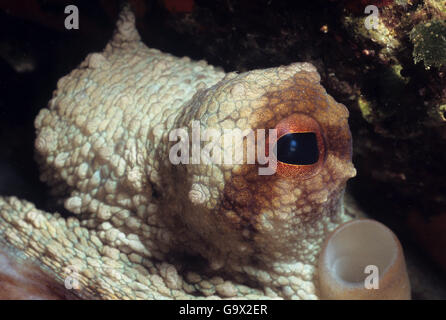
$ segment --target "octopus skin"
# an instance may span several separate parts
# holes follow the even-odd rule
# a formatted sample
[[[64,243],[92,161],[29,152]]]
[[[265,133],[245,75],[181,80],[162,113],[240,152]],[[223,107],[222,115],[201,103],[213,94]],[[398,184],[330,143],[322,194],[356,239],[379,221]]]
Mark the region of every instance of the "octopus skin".
[[[356,174],[351,159],[351,142],[347,109],[326,93],[315,68],[310,63],[296,63],[286,66],[242,73],[225,73],[204,62],[175,57],[147,47],[140,40],[131,10],[127,7],[121,13],[114,36],[102,52],[89,54],[79,67],[60,79],[47,108],[41,110],[35,121],[37,138],[35,142],[36,158],[41,169],[41,179],[51,186],[55,197],[64,200],[64,207],[74,215],[67,217],[39,210],[32,203],[12,197],[0,197],[0,246],[24,260],[33,263],[58,284],[66,286],[72,294],[82,298],[123,299],[267,298],[314,299],[319,298],[317,259],[326,235],[350,218],[343,211],[343,194],[347,180]],[[258,175],[258,164],[172,164],[168,153],[175,143],[168,134],[177,128],[190,128],[194,120],[199,121],[201,129],[269,129],[296,115],[318,125],[318,143],[323,145],[318,165],[312,168],[298,166],[296,175]]]

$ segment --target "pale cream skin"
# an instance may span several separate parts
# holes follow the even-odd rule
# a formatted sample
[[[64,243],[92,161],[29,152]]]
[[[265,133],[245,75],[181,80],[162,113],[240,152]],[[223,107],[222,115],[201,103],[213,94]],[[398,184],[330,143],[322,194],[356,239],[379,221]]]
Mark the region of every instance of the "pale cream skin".
[[[34,260],[60,284],[71,274],[79,281],[79,289],[75,293],[82,297],[147,299],[170,298],[262,298],[317,299],[319,294],[316,264],[325,237],[340,224],[350,219],[344,212],[342,204],[346,181],[356,174],[351,161],[351,138],[348,126],[348,111],[325,92],[316,69],[309,63],[296,63],[285,67],[226,74],[203,62],[194,62],[187,58],[177,58],[146,47],[141,41],[134,25],[134,15],[124,8],[113,38],[103,52],[90,54],[79,67],[61,79],[47,108],[41,111],[35,121],[37,136],[35,143],[37,158],[41,168],[41,179],[53,187],[54,195],[64,199],[65,208],[77,216],[68,219],[38,210],[31,203],[14,198],[0,197],[0,243],[23,253],[27,259]],[[169,150],[176,142],[169,142],[169,132],[174,128],[189,127],[193,120],[199,120],[202,128],[238,128],[243,129],[274,128],[279,121],[293,114],[305,114],[319,123],[325,146],[323,162],[316,174],[293,177],[258,176],[258,165],[173,165],[169,160]]]

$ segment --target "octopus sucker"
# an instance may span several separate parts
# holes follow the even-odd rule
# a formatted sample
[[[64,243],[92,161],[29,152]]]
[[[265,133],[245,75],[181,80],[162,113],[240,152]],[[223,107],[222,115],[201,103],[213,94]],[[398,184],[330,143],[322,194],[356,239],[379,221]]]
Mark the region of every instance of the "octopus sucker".
[[[74,215],[69,217],[39,210],[30,202],[12,197],[0,197],[0,248],[11,248],[34,268],[38,268],[59,287],[63,285],[69,293],[79,298],[130,299],[262,298],[321,299],[318,271],[318,259],[326,237],[341,224],[352,219],[343,210],[343,196],[347,180],[356,174],[352,161],[351,138],[346,107],[332,99],[319,83],[320,78],[315,67],[308,62],[240,73],[227,73],[202,61],[179,58],[147,47],[141,40],[135,26],[135,18],[129,6],[124,6],[113,37],[102,52],[89,54],[77,68],[59,80],[52,99],[36,118],[36,159],[41,170],[41,179],[54,189],[54,194],[64,200],[64,207]],[[249,136],[228,145],[225,141],[229,132],[253,132],[254,157],[248,156]],[[242,163],[218,162],[227,154],[241,156]],[[206,143],[213,154],[206,158]]]

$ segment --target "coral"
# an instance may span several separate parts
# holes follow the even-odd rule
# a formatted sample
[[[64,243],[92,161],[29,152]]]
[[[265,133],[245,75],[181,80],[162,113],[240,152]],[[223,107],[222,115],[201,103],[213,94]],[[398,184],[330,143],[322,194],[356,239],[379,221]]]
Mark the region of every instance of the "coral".
[[[415,64],[422,60],[427,70],[428,69],[433,66],[438,68],[446,64],[446,23],[443,21],[437,20],[434,20],[423,23],[421,23],[414,27],[410,34],[410,38],[414,46],[413,55]]]
[[[328,236],[324,244],[319,260],[319,277],[321,285],[321,297],[327,299],[376,299],[380,300],[387,299],[411,299],[411,290],[402,247],[395,234],[389,229],[379,222],[367,219],[358,219],[346,223],[340,226]],[[364,274],[370,274],[366,279]],[[363,279],[365,284],[360,284]]]
[[[363,118],[367,121],[372,123],[373,121],[373,110],[374,108],[372,107],[370,102],[365,99],[365,97],[361,96],[358,99],[358,105],[361,111]]]
[[[444,1],[432,0],[418,1],[397,1],[379,8],[379,22],[377,30],[365,30],[364,23],[365,15],[360,15],[347,9],[341,17],[347,34],[344,38],[356,55],[352,60],[357,64],[341,76],[341,68],[332,67],[339,82],[346,81],[354,94],[347,97],[355,102],[348,104],[351,114],[357,121],[352,122],[356,160],[355,164],[362,175],[352,183],[369,187],[380,192],[369,190],[358,196],[369,206],[376,202],[383,202],[388,194],[390,199],[384,206],[390,215],[405,217],[411,206],[417,206],[427,217],[443,211],[445,201],[440,190],[444,189],[445,177],[443,168],[444,156],[436,151],[445,147],[444,112],[443,107],[446,103],[445,42],[445,23],[446,13]],[[339,92],[338,88],[330,84],[331,89]],[[420,170],[420,164],[425,164],[425,169]],[[371,201],[375,193],[378,197]]]
[[[190,13],[193,9],[194,4],[194,0],[164,0],[164,5],[168,11],[176,13],[182,12],[180,13]]]
[[[444,271],[446,271],[446,257],[444,254],[444,249],[446,245],[446,235],[444,231],[446,227],[446,213],[442,213],[426,219],[422,215],[419,211],[411,211],[407,218],[409,227],[413,233],[415,239],[419,240],[425,249],[426,247],[426,252],[433,258]]]

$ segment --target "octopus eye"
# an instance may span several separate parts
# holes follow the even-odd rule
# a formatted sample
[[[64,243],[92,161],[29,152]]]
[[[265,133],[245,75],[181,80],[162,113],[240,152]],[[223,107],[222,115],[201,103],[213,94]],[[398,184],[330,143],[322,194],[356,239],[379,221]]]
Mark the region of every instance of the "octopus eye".
[[[313,118],[304,114],[296,113],[282,120],[276,125],[277,133],[277,141],[274,149],[277,163],[277,174],[286,177],[310,178],[318,172],[324,163],[326,150],[323,134],[320,124]]]
[[[313,132],[304,132],[300,133],[290,133],[283,136],[278,139],[277,144],[277,152],[276,156],[278,160],[283,163],[294,165],[311,165],[317,163],[319,157],[319,153],[316,134]]]

